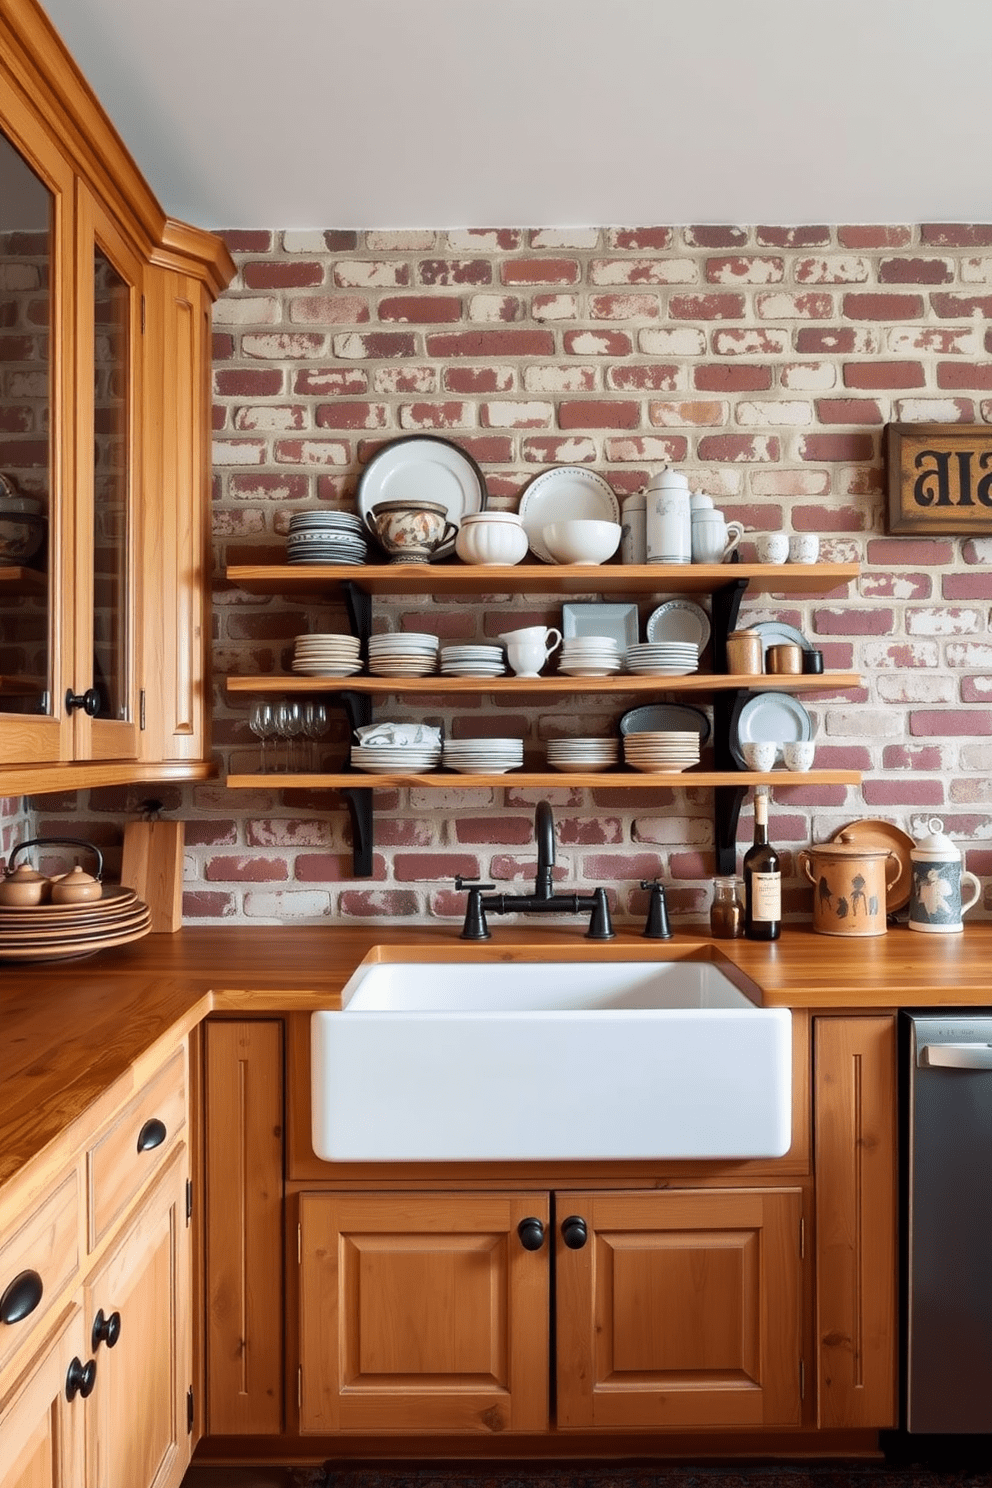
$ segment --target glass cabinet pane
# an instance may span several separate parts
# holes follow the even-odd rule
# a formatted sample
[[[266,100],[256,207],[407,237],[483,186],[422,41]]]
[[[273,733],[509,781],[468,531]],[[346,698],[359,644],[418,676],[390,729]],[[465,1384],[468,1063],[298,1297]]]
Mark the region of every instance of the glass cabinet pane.
[[[54,485],[50,431],[52,426],[53,196],[4,134],[0,133],[0,713],[51,715],[53,695],[49,601],[48,514]]]
[[[126,719],[128,715],[127,597],[129,537],[129,406],[131,358],[130,335],[131,289],[98,244],[94,250],[94,460],[93,505],[94,603],[93,624],[93,684],[100,696],[100,719]]]

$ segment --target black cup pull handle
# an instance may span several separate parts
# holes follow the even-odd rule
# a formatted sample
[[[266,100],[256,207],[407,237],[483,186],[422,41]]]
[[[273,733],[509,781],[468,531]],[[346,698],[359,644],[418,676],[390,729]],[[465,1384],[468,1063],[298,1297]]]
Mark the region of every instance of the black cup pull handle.
[[[568,1217],[562,1222],[561,1229],[562,1237],[566,1246],[571,1249],[575,1250],[583,1248],[587,1240],[587,1229],[585,1221],[581,1217],[573,1215]]]
[[[67,1372],[65,1387],[66,1399],[70,1402],[74,1400],[77,1394],[86,1399],[91,1394],[95,1386],[97,1369],[96,1361],[91,1359],[84,1366],[77,1355],[71,1362]]]
[[[109,1317],[104,1314],[103,1310],[99,1309],[94,1320],[91,1337],[91,1346],[94,1354],[102,1342],[106,1343],[108,1349],[112,1349],[119,1340],[121,1331],[121,1319],[119,1311],[112,1312]]]
[[[155,1149],[165,1142],[167,1135],[167,1129],[164,1123],[158,1118],[151,1118],[142,1126],[137,1139],[137,1149],[139,1153]]]
[[[518,1224],[517,1233],[524,1248],[529,1251],[537,1251],[542,1247],[545,1235],[544,1225],[537,1217],[526,1217]]]
[[[40,1274],[33,1270],[25,1270],[13,1278],[0,1297],[0,1322],[7,1324],[14,1324],[29,1316],[38,1307],[43,1295],[43,1282]]]

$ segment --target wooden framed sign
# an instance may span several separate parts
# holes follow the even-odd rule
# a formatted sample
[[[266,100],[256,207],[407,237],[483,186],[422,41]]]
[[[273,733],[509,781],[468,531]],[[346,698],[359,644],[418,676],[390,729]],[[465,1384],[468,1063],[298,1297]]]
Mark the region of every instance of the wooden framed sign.
[[[887,506],[887,531],[892,534],[992,535],[992,425],[912,423],[891,423],[886,426]]]

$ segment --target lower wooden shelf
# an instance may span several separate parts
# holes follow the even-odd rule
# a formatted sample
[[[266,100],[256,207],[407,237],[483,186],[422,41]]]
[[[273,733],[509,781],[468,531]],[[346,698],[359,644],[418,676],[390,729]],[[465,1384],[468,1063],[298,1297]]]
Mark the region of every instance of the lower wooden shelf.
[[[680,772],[642,772],[627,770],[604,772],[555,772],[516,770],[503,773],[473,774],[441,770],[418,774],[372,774],[355,771],[334,773],[261,773],[228,775],[226,785],[232,789],[389,789],[419,787],[431,789],[471,788],[489,786],[559,789],[617,787],[639,791],[667,787],[715,787],[748,788],[756,785],[793,786],[804,784],[861,784],[862,776],[860,771],[830,770],[752,772],[740,771],[691,770]]]

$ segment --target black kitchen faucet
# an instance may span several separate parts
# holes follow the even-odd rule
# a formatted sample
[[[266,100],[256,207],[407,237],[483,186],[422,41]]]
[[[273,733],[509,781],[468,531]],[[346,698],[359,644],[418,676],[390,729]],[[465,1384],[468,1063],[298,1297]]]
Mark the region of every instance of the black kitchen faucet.
[[[528,896],[486,892],[495,889],[494,884],[465,880],[459,875],[455,880],[455,889],[469,891],[461,939],[480,941],[491,938],[485,913],[559,914],[591,912],[586,938],[606,941],[614,937],[606,891],[600,886],[587,895],[553,893],[553,868],[555,861],[554,821],[550,802],[540,801],[535,810],[535,833],[538,857],[534,891]]]

